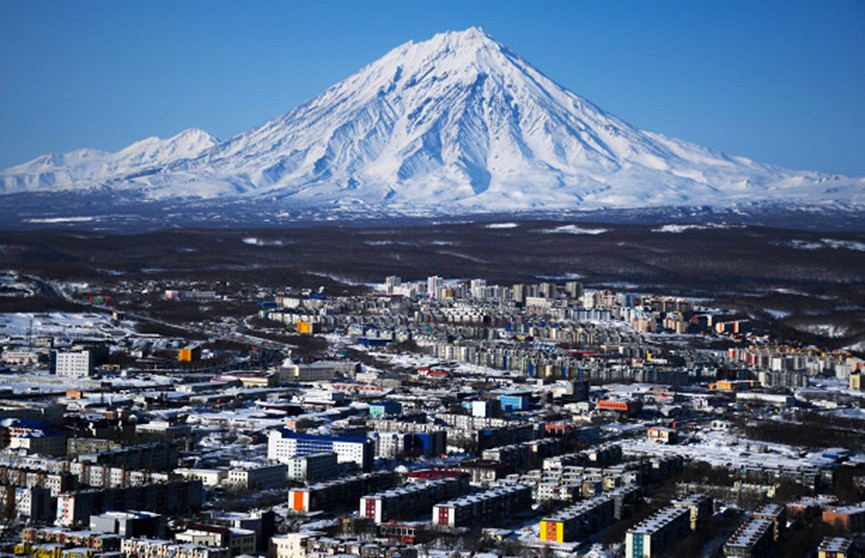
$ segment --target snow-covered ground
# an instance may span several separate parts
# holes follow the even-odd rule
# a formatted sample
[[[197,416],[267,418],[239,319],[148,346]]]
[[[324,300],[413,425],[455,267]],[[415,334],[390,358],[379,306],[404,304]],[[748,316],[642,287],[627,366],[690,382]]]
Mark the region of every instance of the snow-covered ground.
[[[100,382],[84,379],[72,379],[49,374],[47,370],[26,374],[0,375],[0,387],[10,389],[13,395],[39,393],[62,393],[71,388],[85,389],[98,387]]]
[[[865,251],[865,243],[852,241],[841,240],[824,238],[820,240],[831,248],[836,249],[844,249],[856,251]]]
[[[6,336],[11,338],[26,339],[29,334],[34,338],[41,336],[50,336],[61,339],[66,338],[70,340],[83,339],[102,339],[122,337],[135,334],[134,323],[130,321],[121,321],[117,324],[113,323],[111,315],[103,313],[67,313],[54,312],[50,313],[0,313],[0,336]]]
[[[246,237],[241,240],[245,244],[255,246],[283,246],[283,241],[278,239],[272,240],[255,237]]]
[[[849,334],[850,331],[848,327],[831,324],[802,324],[793,326],[800,331],[806,331],[818,335],[832,338],[839,337],[843,337]]]
[[[68,389],[92,390],[101,388],[103,379],[75,378],[61,377],[51,374],[45,369],[25,373],[18,372],[13,375],[0,375],[0,388],[10,388],[14,394],[31,393],[61,393]],[[143,377],[111,377],[110,381],[114,390],[118,392],[129,389],[145,389],[152,386],[164,386],[178,383],[178,379],[173,377],[150,374]],[[110,402],[113,395],[94,395],[75,402],[79,406],[87,402],[95,403],[100,400]],[[124,398],[127,396],[119,395],[118,397]]]
[[[20,280],[19,275],[13,271],[0,271],[0,297],[9,296],[13,297],[30,296],[34,294],[33,288],[29,283]]]
[[[661,233],[681,233],[690,230],[726,229],[733,228],[738,228],[742,226],[739,226],[723,224],[705,223],[707,224],[668,224],[656,229],[652,229],[652,232]]]
[[[536,275],[535,277],[542,280],[565,281],[576,281],[584,278],[583,274],[571,272],[557,275]]]
[[[821,377],[819,378],[811,378],[809,381],[809,387],[794,390],[794,394],[797,398],[806,399],[799,395],[807,391],[813,392],[816,391],[828,394],[841,394],[858,399],[865,398],[865,392],[850,388],[848,380],[844,378],[830,377]]]
[[[586,235],[598,235],[609,231],[608,229],[598,228],[588,228],[575,225],[565,225],[549,229],[545,229],[541,232],[549,234],[563,234]]]
[[[843,249],[855,251],[865,251],[865,243],[859,242],[827,238],[823,238],[818,241],[794,240],[790,241],[789,245],[793,248],[803,250],[815,250],[827,248],[834,249]]]
[[[795,469],[802,467],[822,467],[832,464],[834,460],[822,457],[822,451],[809,451],[802,448],[745,439],[735,432],[706,429],[692,435],[689,443],[669,445],[660,444],[644,438],[629,439],[621,443],[624,451],[630,450],[658,455],[678,455],[688,459],[705,462],[717,467],[740,468],[757,468],[761,467]]]

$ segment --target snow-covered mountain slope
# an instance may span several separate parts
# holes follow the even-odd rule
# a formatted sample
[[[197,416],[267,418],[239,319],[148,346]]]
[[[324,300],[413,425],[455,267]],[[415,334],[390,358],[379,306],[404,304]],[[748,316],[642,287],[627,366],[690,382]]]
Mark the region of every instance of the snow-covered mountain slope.
[[[173,162],[194,157],[218,144],[219,140],[205,131],[194,129],[187,129],[167,139],[152,137],[136,142],[115,154],[86,148],[63,154],[54,154],[41,156],[29,162],[7,169],[0,174],[0,193],[86,188],[100,185],[108,181],[157,170]]]
[[[314,98],[282,116],[216,145],[208,135],[185,151],[145,150],[140,143],[112,156],[95,152],[74,152],[58,159],[44,158],[3,172],[3,190],[101,187],[163,201],[191,197],[217,201],[266,199],[268,204],[362,213],[365,209],[392,214],[427,214],[668,206],[731,206],[764,202],[806,205],[825,203],[865,204],[865,180],[781,169],[635,128],[555,83],[479,29],[444,33],[422,43],[406,43]],[[120,156],[130,150],[139,158]]]

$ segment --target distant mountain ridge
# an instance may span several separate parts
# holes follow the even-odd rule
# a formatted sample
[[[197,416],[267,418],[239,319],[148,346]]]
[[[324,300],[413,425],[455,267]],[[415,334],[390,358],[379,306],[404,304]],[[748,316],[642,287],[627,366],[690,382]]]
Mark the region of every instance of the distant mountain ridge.
[[[198,204],[256,203],[352,215],[443,215],[521,211],[582,210],[702,206],[727,208],[754,204],[865,206],[865,180],[778,168],[635,128],[560,86],[478,28],[442,33],[425,42],[404,44],[286,114],[222,142],[201,130],[188,130],[166,140],[148,138],[114,154],[90,150],[45,156],[0,172],[0,194],[41,192],[51,212],[50,193],[88,197],[98,207],[98,196],[109,194],[144,202],[193,200]]]
[[[116,153],[112,153],[90,149],[82,149],[63,154],[43,155],[29,162],[6,169],[0,175],[1,193],[7,193],[64,189],[89,188],[117,178],[133,175],[149,169],[159,169],[173,162],[194,157],[218,144],[219,140],[203,130],[187,129],[165,140],[153,137],[138,141]]]

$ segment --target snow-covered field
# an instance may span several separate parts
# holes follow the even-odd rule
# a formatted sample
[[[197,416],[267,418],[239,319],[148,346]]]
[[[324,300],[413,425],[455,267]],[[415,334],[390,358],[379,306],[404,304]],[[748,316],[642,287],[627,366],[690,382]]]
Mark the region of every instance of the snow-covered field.
[[[844,249],[856,251],[865,251],[865,243],[860,242],[830,239],[825,238],[820,240],[831,248],[836,249]]]
[[[555,228],[542,230],[542,232],[550,234],[563,234],[586,235],[596,235],[608,232],[608,229],[598,228],[587,228],[574,225],[563,225]]]
[[[73,223],[79,223],[90,222],[98,219],[99,218],[88,216],[80,216],[76,217],[66,217],[44,218],[37,218],[27,219],[25,222],[37,224],[50,224]]]
[[[17,273],[9,271],[0,271],[0,297],[10,296],[13,297],[30,296],[34,294],[32,287],[27,282],[21,281]],[[0,246],[0,251],[2,251],[2,246]]]
[[[263,239],[256,237],[246,237],[241,240],[245,244],[255,246],[283,246],[283,241],[278,239],[274,240]]]
[[[849,328],[842,326],[830,324],[804,324],[800,325],[794,325],[796,329],[830,338],[843,337],[849,334],[850,332]]]
[[[50,313],[0,313],[0,337],[5,336],[11,338],[26,339],[28,335],[34,338],[41,336],[51,336],[57,338],[66,338],[70,340],[83,339],[104,339],[121,337],[134,334],[134,324],[130,321],[121,321],[117,324],[113,323],[111,315],[103,313],[67,313],[54,312]]]
[[[0,375],[0,388],[11,389],[13,395],[29,393],[61,393],[68,389],[94,390],[102,387],[102,379],[76,378],[59,377],[49,373],[48,369],[43,369],[25,373],[17,372],[11,375]],[[152,386],[164,386],[179,382],[178,378],[152,374],[140,377],[111,377],[110,381],[113,388],[118,392],[129,389],[145,389]],[[110,402],[112,396],[93,395],[76,402],[80,405],[88,401],[95,402],[100,398]]]
[[[741,225],[733,225],[710,223],[703,224],[668,224],[656,229],[652,229],[652,232],[661,233],[682,233],[691,230],[729,229],[730,228],[741,228]]]
[[[823,238],[818,241],[793,240],[789,243],[792,248],[803,250],[815,250],[827,248],[832,249],[843,249],[855,251],[865,251],[865,243],[859,242],[827,238]]]
[[[821,457],[822,451],[807,451],[801,448],[744,439],[735,432],[707,429],[694,434],[689,443],[673,445],[663,445],[643,438],[628,440],[621,443],[624,451],[630,450],[661,455],[677,455],[690,459],[705,462],[718,467],[739,468],[752,467],[796,469],[802,467],[822,467],[828,465],[834,461]]]

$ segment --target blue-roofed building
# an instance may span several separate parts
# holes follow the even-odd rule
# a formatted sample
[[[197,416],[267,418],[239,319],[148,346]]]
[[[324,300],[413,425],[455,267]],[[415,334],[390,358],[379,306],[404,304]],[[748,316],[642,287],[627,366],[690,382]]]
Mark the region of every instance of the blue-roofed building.
[[[343,437],[302,434],[285,429],[278,429],[270,432],[268,436],[268,459],[286,463],[293,457],[322,452],[336,452],[339,463],[355,463],[365,471],[369,470],[373,463],[375,447],[373,441],[366,438]]]

